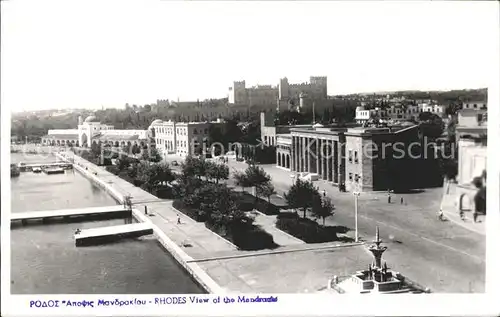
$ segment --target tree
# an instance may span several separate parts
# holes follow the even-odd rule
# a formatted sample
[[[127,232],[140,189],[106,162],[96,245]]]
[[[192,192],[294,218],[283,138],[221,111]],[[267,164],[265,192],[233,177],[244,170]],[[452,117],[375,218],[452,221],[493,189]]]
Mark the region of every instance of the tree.
[[[256,199],[256,202],[259,196],[257,190],[258,187],[266,186],[270,181],[271,179],[269,175],[262,169],[264,168],[251,164],[253,165],[249,165],[245,171],[246,179],[250,187],[254,187]]]
[[[274,186],[271,182],[267,182],[267,183],[257,187],[256,192],[257,190],[257,195],[260,196],[266,197],[268,201],[269,204],[270,202],[270,197],[276,193]]]
[[[175,178],[169,165],[165,163],[157,163],[141,162],[138,167],[137,172],[137,179],[142,182],[141,187],[146,190],[150,192],[158,190],[162,186],[171,181],[175,179]]]
[[[200,159],[192,156],[191,155],[187,157],[186,158],[185,160],[182,164],[182,170],[183,174],[201,179],[202,176],[207,176],[207,170],[209,166],[210,163],[204,159]]]
[[[149,147],[149,149],[143,149],[141,156],[141,160],[147,161],[154,162],[156,163],[161,161],[163,159],[162,158],[158,151],[155,147]]]
[[[245,173],[238,171],[237,170],[234,174],[234,178],[237,186],[240,186],[242,190],[242,192],[244,191],[246,187],[250,187],[250,185],[247,178]]]
[[[473,181],[472,182],[474,186],[478,189],[481,189],[482,188],[484,184],[483,179],[483,177],[474,177]]]
[[[218,184],[221,179],[223,179],[227,180],[229,177],[229,170],[228,166],[224,164],[220,164],[212,162],[207,162],[207,168],[206,172],[207,178],[214,179]]]
[[[132,146],[132,154],[139,154],[141,151],[141,149],[139,145],[135,143]]]
[[[456,180],[456,178],[458,174],[458,164],[456,160],[450,159],[440,159],[440,162],[443,175],[445,176],[447,180]]]
[[[96,142],[92,142],[90,150],[90,153],[93,158],[99,158],[101,154],[101,144]]]
[[[298,178],[295,183],[285,195],[288,206],[296,210],[298,209],[303,211],[303,217],[306,218],[306,213],[307,209],[311,208],[316,198],[321,196],[311,182],[303,181]]]
[[[442,119],[438,115],[428,112],[423,112],[419,114],[420,128],[421,134],[423,137],[427,137],[431,139],[435,139],[439,137],[443,134],[444,128],[444,123]]]
[[[477,191],[474,197],[475,209],[476,212],[486,213],[486,186],[483,186]]]
[[[323,222],[323,226],[325,226],[325,219],[328,217],[333,215],[334,213],[335,208],[333,204],[331,199],[328,197],[323,197],[323,200],[321,197],[315,196],[315,199],[312,206],[312,212],[314,216],[318,218],[322,218]]]

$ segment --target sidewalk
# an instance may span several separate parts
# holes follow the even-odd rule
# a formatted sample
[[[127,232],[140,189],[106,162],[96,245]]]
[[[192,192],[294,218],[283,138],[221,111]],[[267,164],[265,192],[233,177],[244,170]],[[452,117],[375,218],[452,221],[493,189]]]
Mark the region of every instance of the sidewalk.
[[[453,223],[471,231],[478,233],[482,235],[486,235],[486,230],[485,215],[477,215],[478,222],[474,223],[473,218],[472,212],[469,211],[465,212],[465,220],[462,220],[460,217],[458,205],[458,197],[456,188],[456,184],[448,183],[443,186],[443,194],[440,208],[441,207],[444,215],[446,219]]]
[[[165,232],[168,237],[178,245],[182,247],[187,254],[192,257],[208,256],[214,252],[229,251],[233,251],[237,249],[233,244],[214,233],[205,227],[204,223],[199,223],[195,221],[173,208],[171,200],[163,200],[158,198],[131,184],[117,176],[108,172],[103,168],[95,165],[79,157],[75,156],[75,163],[88,169],[89,172],[97,172],[97,176],[104,181],[112,188],[123,195],[131,195],[134,207],[144,212],[144,206],[147,205],[151,221]],[[177,224],[177,214],[181,219],[181,224]],[[189,245],[189,247],[184,247],[184,245]]]
[[[280,246],[285,246],[305,244],[305,242],[286,233],[279,229],[275,227],[276,220],[276,216],[272,216],[266,215],[255,211],[255,221],[254,223],[273,236],[274,242]]]

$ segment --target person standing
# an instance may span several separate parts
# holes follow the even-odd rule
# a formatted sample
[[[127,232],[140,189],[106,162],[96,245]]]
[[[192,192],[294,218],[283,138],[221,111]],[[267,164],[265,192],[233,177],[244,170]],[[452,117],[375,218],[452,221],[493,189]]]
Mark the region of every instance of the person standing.
[[[441,207],[438,214],[438,219],[442,221],[444,219],[443,216],[443,211]]]

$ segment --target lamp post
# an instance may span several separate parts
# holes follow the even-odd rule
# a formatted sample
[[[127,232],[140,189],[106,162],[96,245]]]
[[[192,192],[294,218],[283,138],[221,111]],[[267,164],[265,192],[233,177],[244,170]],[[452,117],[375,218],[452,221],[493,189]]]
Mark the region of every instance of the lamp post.
[[[356,191],[354,193],[353,191],[355,206],[355,242],[358,242],[359,238],[358,231],[358,198],[360,194],[360,192]]]

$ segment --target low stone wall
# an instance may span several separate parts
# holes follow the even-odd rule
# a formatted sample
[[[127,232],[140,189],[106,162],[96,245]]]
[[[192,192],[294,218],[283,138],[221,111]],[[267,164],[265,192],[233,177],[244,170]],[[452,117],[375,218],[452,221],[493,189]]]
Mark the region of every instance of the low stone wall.
[[[135,219],[141,222],[148,222],[152,224],[154,234],[157,239],[162,245],[181,265],[207,292],[219,294],[224,293],[224,290],[204,271],[201,268],[198,264],[192,263],[193,259],[188,255],[177,245],[171,240],[168,237],[163,231],[153,224],[151,220],[136,209],[133,210],[133,215]]]
[[[196,263],[188,263],[194,260],[188,255],[177,245],[159,228],[146,216],[136,209],[132,209],[132,215],[137,221],[142,222],[150,223],[153,229],[154,235],[161,244],[196,281],[201,286],[209,293],[215,293],[219,294],[224,293],[224,290]],[[105,182],[100,179],[90,171],[77,164],[73,164],[74,168],[109,194],[116,200],[122,204],[124,201],[124,195],[120,193]],[[64,159],[62,155],[56,154],[62,159]],[[79,158],[79,160],[86,160]]]

